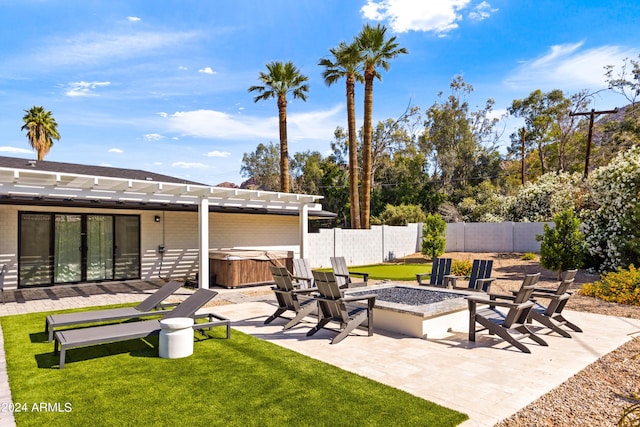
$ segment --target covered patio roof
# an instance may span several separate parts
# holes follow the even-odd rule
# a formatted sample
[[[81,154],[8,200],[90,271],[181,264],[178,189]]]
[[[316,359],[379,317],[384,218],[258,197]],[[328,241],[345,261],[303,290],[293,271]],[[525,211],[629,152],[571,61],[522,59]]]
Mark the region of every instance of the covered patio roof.
[[[318,202],[321,196],[248,190],[208,186],[201,184],[156,181],[151,176],[145,180],[87,175],[72,173],[0,167],[0,194],[6,197],[20,199],[103,202],[163,205],[197,206],[201,198],[207,198],[209,206],[235,208],[266,209],[274,213],[288,211],[298,212],[301,206],[306,205],[310,212],[323,210]]]

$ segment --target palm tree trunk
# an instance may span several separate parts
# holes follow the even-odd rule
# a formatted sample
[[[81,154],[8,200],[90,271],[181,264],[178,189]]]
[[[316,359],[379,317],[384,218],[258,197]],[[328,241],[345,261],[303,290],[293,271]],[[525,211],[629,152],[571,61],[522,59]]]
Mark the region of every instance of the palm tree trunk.
[[[278,100],[279,122],[280,152],[280,192],[289,193],[289,160],[288,153],[287,130],[287,113],[286,115],[287,102],[285,97],[279,95]]]
[[[362,194],[361,225],[363,229],[370,229],[370,202],[371,180],[372,144],[372,119],[373,97],[373,80],[375,76],[373,69],[367,69],[364,74],[365,82],[364,105],[363,145],[362,190]]]
[[[349,170],[350,202],[351,229],[361,229],[359,190],[358,184],[359,182],[358,156],[357,149],[357,140],[355,112],[355,76],[349,75],[346,80],[347,111],[348,119]]]

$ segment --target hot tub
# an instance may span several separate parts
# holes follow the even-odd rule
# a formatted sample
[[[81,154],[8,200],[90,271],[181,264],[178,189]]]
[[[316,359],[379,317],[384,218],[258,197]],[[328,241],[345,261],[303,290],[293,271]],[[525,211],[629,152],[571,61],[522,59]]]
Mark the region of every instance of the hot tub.
[[[269,266],[276,266],[285,267],[291,272],[293,272],[293,251],[271,250],[250,250],[232,249],[230,250],[210,250],[209,253],[210,265],[209,265],[211,277],[215,277],[215,284],[229,288],[252,285],[258,285],[272,282],[273,280]]]

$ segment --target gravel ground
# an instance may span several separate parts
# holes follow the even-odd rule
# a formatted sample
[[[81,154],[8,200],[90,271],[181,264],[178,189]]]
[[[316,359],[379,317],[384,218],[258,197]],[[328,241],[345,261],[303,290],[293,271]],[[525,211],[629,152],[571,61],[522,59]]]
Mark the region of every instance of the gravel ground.
[[[615,426],[626,408],[640,401],[633,398],[634,393],[640,399],[640,334],[636,338],[596,361],[550,392],[544,395],[512,416],[495,425],[499,427],[591,426]],[[521,261],[518,254],[484,254],[452,253],[443,255],[459,259],[475,257],[494,259],[494,277],[499,278],[492,287],[490,292],[503,293],[512,289],[517,289],[524,274],[542,272],[540,286],[553,287],[557,282],[555,273],[542,269],[537,261]],[[640,319],[640,307],[606,302],[597,299],[573,294],[565,309]],[[599,279],[597,275],[579,272],[571,290],[578,290],[581,285]],[[640,411],[636,416],[631,418],[636,423],[627,425],[640,426]]]

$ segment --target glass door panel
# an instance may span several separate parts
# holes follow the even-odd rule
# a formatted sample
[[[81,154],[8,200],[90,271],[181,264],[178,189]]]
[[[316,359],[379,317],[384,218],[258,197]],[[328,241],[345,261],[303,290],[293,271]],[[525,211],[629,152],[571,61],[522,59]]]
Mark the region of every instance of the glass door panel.
[[[51,284],[52,270],[51,245],[51,226],[52,218],[50,214],[40,214],[22,213],[20,216],[19,286],[46,285]]]
[[[115,263],[114,279],[122,280],[127,279],[136,279],[140,277],[140,224],[138,216],[115,216],[115,256],[114,265]]]
[[[55,214],[54,249],[54,283],[59,283],[78,282],[82,280],[82,215]]]
[[[87,215],[86,230],[86,245],[87,249],[86,262],[86,280],[90,281],[105,280],[113,280],[113,216],[97,215]]]

